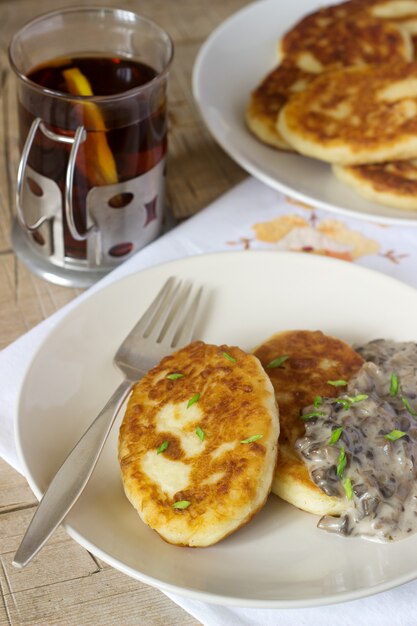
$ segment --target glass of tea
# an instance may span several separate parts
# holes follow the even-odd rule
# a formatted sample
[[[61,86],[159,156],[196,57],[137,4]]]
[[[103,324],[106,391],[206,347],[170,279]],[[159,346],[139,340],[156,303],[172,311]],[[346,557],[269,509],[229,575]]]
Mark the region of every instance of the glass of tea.
[[[16,253],[36,273],[59,284],[87,286],[158,236],[163,219],[163,197],[167,140],[167,78],[173,54],[172,41],[167,33],[152,21],[126,10],[95,7],[76,7],[48,13],[28,23],[12,38],[9,48],[10,63],[17,77],[17,98],[21,158],[18,170],[16,198],[17,217],[13,229],[12,238]]]

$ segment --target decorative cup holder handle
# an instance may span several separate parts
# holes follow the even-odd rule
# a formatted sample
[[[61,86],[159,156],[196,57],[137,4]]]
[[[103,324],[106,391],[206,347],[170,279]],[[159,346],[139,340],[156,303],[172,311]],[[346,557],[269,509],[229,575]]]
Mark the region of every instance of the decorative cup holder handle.
[[[17,215],[20,223],[29,233],[36,231],[46,222],[51,218],[47,215],[42,216],[32,224],[27,223],[22,204],[23,187],[25,179],[27,163],[30,152],[36,134],[39,130],[49,139],[61,143],[72,144],[66,172],[65,196],[65,213],[69,230],[74,240],[83,241],[87,239],[90,231],[96,227],[93,225],[83,234],[78,231],[75,224],[73,206],[73,185],[75,162],[80,144],[85,141],[87,135],[84,126],[78,127],[73,137],[57,134],[46,127],[42,119],[38,117],[33,121],[24,145],[17,173],[16,202]]]
[[[162,229],[164,186],[165,157],[161,158],[152,168],[129,179],[110,184],[94,186],[88,190],[85,200],[86,230],[80,233],[76,223],[76,210],[74,182],[76,159],[81,145],[87,138],[86,128],[80,125],[70,136],[54,133],[39,116],[32,123],[23,148],[18,170],[16,193],[17,217],[13,225],[12,242],[19,255],[30,268],[43,277],[49,278],[51,273],[58,284],[86,287],[91,284],[156,238]],[[53,142],[67,144],[69,151],[67,164],[61,184],[31,168],[29,158],[34,147],[38,132]],[[67,234],[71,235],[73,240],[87,243],[79,255],[69,253]]]

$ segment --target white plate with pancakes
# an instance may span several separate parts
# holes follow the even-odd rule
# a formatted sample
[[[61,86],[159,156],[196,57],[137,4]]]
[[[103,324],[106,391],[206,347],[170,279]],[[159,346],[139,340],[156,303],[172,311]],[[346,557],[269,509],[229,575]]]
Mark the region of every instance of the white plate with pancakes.
[[[283,35],[303,17],[323,5],[315,0],[296,0],[286,3],[275,0],[262,0],[246,7],[230,17],[215,30],[201,48],[195,63],[193,75],[193,92],[205,122],[214,137],[224,150],[247,171],[267,184],[305,203],[346,216],[397,225],[417,226],[417,212],[393,207],[363,198],[352,188],[340,182],[332,172],[330,164],[291,152],[280,151],[263,143],[249,131],[245,119],[245,115],[250,95],[269,71],[279,65],[278,44]]]
[[[39,499],[57,468],[122,379],[111,361],[116,349],[170,274],[205,286],[207,297],[195,336],[209,343],[235,345],[249,351],[276,332],[293,329],[319,330],[354,344],[379,337],[401,340],[416,340],[417,291],[385,275],[339,260],[296,253],[260,251],[241,251],[199,256],[164,264],[136,273],[98,291],[71,310],[47,336],[27,369],[19,401],[16,435],[20,457],[31,488]],[[299,510],[270,494],[266,505],[247,525],[210,548],[184,548],[167,544],[142,522],[124,494],[117,457],[117,439],[121,416],[113,430],[88,486],[64,523],[69,534],[84,547],[120,571],[165,591],[219,604],[258,607],[305,607],[356,599],[394,587],[417,577],[416,561],[417,535],[392,544],[380,544],[356,538],[345,538],[317,529],[318,517]]]

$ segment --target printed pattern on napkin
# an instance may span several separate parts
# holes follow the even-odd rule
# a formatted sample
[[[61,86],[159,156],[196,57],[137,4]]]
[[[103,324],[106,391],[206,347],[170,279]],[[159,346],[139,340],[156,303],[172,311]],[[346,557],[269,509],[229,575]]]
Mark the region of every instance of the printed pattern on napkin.
[[[410,235],[404,236],[408,228],[375,223],[364,220],[355,220],[334,215],[277,193],[275,215],[265,220],[254,222],[251,226],[251,233],[242,235],[235,240],[227,240],[226,245],[236,249],[271,249],[318,254],[352,262],[361,260],[363,264],[385,273],[396,274],[390,269],[390,265],[404,265],[408,276],[408,281],[417,286],[417,281],[413,276],[415,269],[415,245],[409,246]],[[413,232],[415,243],[417,243],[417,230]]]

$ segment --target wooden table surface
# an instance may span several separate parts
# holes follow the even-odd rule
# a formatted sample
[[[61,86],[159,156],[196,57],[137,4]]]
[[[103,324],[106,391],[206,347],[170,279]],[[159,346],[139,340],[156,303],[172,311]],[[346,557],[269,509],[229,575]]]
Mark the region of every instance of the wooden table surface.
[[[28,20],[47,11],[71,5],[106,5],[138,11],[156,21],[168,30],[174,40],[175,54],[170,87],[170,126],[167,189],[167,206],[176,218],[184,219],[198,211],[244,178],[246,174],[215,144],[200,117],[191,92],[191,74],[195,57],[200,46],[212,30],[226,18],[247,3],[243,0],[137,0],[103,0],[91,2],[79,0],[0,0],[0,349],[6,346],[79,294],[79,290],[55,286],[31,274],[14,255],[10,239],[10,229],[15,212],[14,195],[17,164],[18,160],[14,79],[8,68],[6,52],[10,36]],[[100,561],[69,538],[63,529],[59,529],[31,565],[23,570],[15,570],[11,564],[12,558],[33,513],[36,501],[25,480],[0,459],[0,625],[79,626],[191,625],[199,623],[157,590],[135,581]]]

